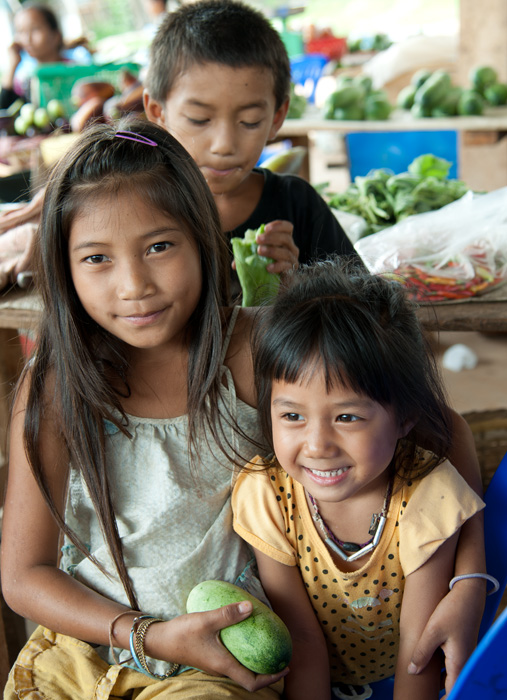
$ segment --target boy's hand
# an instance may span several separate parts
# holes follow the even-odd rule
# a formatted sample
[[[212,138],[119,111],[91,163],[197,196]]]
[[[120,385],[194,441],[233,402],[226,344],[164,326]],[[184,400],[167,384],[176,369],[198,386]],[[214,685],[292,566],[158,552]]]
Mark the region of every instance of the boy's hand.
[[[418,643],[412,655],[412,662],[409,668],[409,673],[418,673],[424,669],[435,652],[440,647],[445,655],[446,678],[445,683],[446,695],[449,693],[463,667],[476,645],[484,605],[485,589],[484,582],[477,579],[465,580],[456,586],[442,599],[430,618]]]
[[[259,244],[258,251],[259,255],[272,258],[275,261],[266,268],[270,273],[281,273],[285,271],[290,270],[298,265],[299,251],[293,240],[293,224],[287,221],[280,220],[276,220],[266,224],[264,232],[258,236],[257,241]]]

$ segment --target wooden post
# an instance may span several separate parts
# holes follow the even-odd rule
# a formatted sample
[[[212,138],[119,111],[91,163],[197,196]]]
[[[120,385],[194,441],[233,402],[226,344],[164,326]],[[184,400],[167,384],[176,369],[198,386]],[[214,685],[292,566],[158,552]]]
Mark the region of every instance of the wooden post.
[[[458,74],[457,83],[463,86],[469,85],[469,74],[471,69],[477,66],[490,66],[496,69],[501,82],[507,82],[507,43],[505,39],[507,32],[507,2],[503,0],[483,0],[479,3],[475,0],[460,0],[460,32]]]
[[[456,83],[464,87],[471,86],[469,74],[473,68],[480,66],[490,66],[497,70],[499,82],[507,82],[507,7],[507,0],[483,0],[479,3],[474,0],[460,0],[460,31],[459,54]],[[483,142],[465,132],[461,135],[459,153],[459,176],[473,189],[490,191],[507,185],[507,139],[504,132],[496,134],[496,143],[491,133],[488,142]]]

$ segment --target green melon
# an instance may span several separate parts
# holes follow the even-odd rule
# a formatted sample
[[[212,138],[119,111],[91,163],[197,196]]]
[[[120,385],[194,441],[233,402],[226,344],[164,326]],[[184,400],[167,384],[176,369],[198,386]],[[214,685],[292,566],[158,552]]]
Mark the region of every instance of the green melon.
[[[253,604],[252,614],[241,622],[221,630],[220,635],[223,644],[241,664],[255,673],[264,674],[276,673],[284,669],[289,663],[292,652],[292,644],[289,632],[282,620],[262,602],[238,586],[223,581],[212,580],[202,582],[193,588],[187,599],[187,613],[210,611],[232,603],[248,600]]]

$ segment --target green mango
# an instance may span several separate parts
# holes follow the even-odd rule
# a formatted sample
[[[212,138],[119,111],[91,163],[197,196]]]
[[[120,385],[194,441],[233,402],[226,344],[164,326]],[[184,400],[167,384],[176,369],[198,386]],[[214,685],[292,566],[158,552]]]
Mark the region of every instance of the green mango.
[[[244,666],[255,673],[262,674],[272,674],[283,670],[289,663],[292,653],[292,643],[289,631],[281,619],[261,601],[234,584],[217,580],[203,581],[193,588],[187,599],[187,612],[190,613],[214,610],[229,604],[247,600],[253,604],[252,614],[246,619],[220,631],[221,641],[233,656]]]

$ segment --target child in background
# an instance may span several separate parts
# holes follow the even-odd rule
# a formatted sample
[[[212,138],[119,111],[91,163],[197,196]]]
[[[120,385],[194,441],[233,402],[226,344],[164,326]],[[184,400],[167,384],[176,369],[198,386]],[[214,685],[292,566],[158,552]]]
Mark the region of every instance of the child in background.
[[[152,43],[150,64],[145,83],[145,110],[148,118],[163,126],[182,143],[198,164],[212,192],[220,214],[222,229],[229,239],[266,223],[265,232],[258,238],[260,254],[275,259],[268,270],[275,273],[290,269],[298,262],[305,263],[332,253],[359,257],[329,207],[311,185],[300,177],[273,173],[256,165],[267,142],[275,138],[285,119],[289,103],[291,71],[287,52],[278,33],[261,13],[246,4],[232,0],[202,0],[184,5],[166,17]]]
[[[228,0],[203,0],[183,5],[165,17],[151,45],[149,70],[145,82],[145,111],[148,119],[164,127],[181,142],[198,164],[213,194],[220,216],[222,229],[229,239],[266,224],[265,232],[258,238],[258,252],[275,260],[267,269],[275,274],[290,269],[299,262],[304,263],[335,253],[360,259],[328,205],[309,183],[297,176],[275,174],[256,165],[267,142],[274,139],[283,123],[288,109],[290,90],[290,65],[287,53],[279,34],[262,14],[250,6]],[[0,217],[0,232],[16,227],[38,216],[40,209],[40,200],[35,199],[19,211],[12,211]],[[30,253],[28,249],[22,264],[11,264],[17,274],[29,265]],[[234,272],[234,293],[239,292],[239,283]]]
[[[271,462],[259,458],[239,476],[233,494],[234,528],[255,550],[262,584],[276,612],[284,619],[294,639],[294,654],[286,684],[287,699],[329,700],[331,683],[335,698],[369,697],[368,688],[356,688],[395,674],[395,700],[439,698],[441,660],[437,654],[419,676],[406,672],[415,647],[430,616],[447,592],[453,575],[456,543],[461,525],[485,506],[447,459],[451,448],[450,414],[436,368],[411,305],[401,285],[361,271],[338,266],[337,261],[325,261],[293,273],[290,287],[280,294],[255,330],[254,360],[258,405],[265,436],[270,436],[275,457]],[[482,611],[480,595],[475,605]]]
[[[258,677],[238,663],[219,642],[218,630],[248,617],[252,604],[241,603],[203,614],[185,615],[187,593],[201,580],[217,578],[239,583],[256,595],[263,594],[250,568],[252,550],[233,532],[230,499],[234,457],[248,459],[254,441],[260,442],[252,379],[248,310],[227,308],[229,264],[213,198],[195,162],[175,139],[156,125],[142,122],[90,128],[56,166],[46,193],[35,260],[45,309],[35,352],[18,385],[13,412],[8,481],[2,531],[2,584],[5,601],[18,613],[40,624],[22,651],[10,675],[4,697],[10,700],[27,694],[57,699],[158,698],[252,697],[273,700],[280,697],[282,674]],[[60,535],[66,535],[60,559]]]

